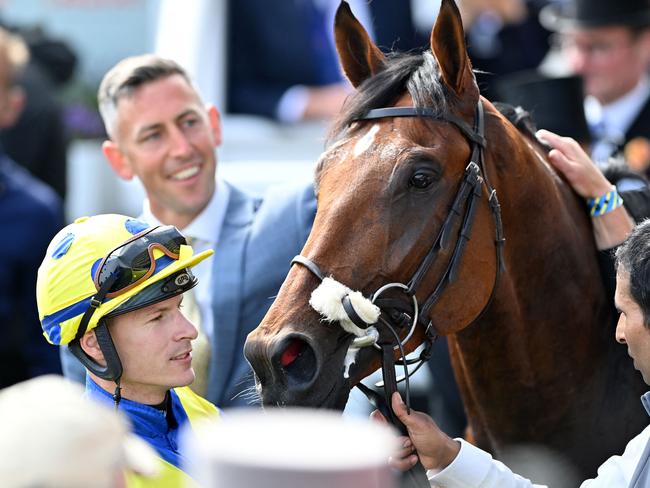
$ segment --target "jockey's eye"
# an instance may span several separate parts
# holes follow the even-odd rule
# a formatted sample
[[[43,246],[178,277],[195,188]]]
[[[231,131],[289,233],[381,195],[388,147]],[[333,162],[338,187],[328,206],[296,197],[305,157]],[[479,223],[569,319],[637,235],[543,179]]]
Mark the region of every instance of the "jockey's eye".
[[[412,175],[409,181],[409,187],[415,188],[420,190],[428,188],[436,179],[436,175],[433,171],[424,169],[419,169]]]

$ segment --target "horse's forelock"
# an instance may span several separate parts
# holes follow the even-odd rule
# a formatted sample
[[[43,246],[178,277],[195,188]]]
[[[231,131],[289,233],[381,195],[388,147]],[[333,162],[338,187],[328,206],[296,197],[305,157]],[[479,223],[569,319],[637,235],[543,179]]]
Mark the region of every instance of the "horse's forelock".
[[[440,72],[437,61],[430,51],[419,54],[401,53],[391,53],[387,55],[386,67],[380,72],[364,81],[347,101],[341,114],[332,127],[326,145],[330,144],[340,138],[346,131],[351,124],[372,109],[390,106],[407,90],[416,107],[427,107],[436,109],[442,113],[447,110],[444,87],[440,79]]]

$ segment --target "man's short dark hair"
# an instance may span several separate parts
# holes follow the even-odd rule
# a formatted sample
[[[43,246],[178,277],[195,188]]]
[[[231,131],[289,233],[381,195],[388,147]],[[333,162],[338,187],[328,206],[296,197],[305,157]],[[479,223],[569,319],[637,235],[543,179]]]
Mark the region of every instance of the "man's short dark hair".
[[[617,271],[622,272],[629,276],[630,292],[631,297],[641,308],[646,326],[650,328],[650,218],[639,224],[621,246],[616,250],[616,265]]]
[[[112,137],[114,133],[117,114],[117,108],[120,98],[129,96],[142,85],[177,74],[181,76],[192,86],[192,83],[187,73],[179,64],[174,61],[150,54],[125,58],[113,67],[103,78],[98,91],[98,105],[107,133]]]

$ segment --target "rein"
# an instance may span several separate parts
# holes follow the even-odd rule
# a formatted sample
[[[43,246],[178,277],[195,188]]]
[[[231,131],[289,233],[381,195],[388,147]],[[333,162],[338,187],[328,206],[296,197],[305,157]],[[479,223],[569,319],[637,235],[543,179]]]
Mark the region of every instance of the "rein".
[[[427,320],[433,307],[441,297],[446,287],[456,279],[462,257],[474,223],[477,204],[482,195],[482,189],[484,185],[488,193],[488,202],[495,224],[496,272],[491,294],[475,321],[481,317],[493,301],[503,267],[503,249],[504,241],[501,213],[496,191],[489,182],[484,162],[485,130],[483,102],[478,101],[474,128],[453,114],[439,114],[429,108],[403,107],[382,108],[371,110],[355,121],[370,120],[389,117],[411,117],[428,118],[449,122],[456,126],[471,143],[471,156],[456,194],[442,225],[433,244],[407,284],[399,283],[389,283],[378,289],[369,301],[381,311],[376,322],[368,323],[361,319],[346,293],[341,299],[341,304],[350,321],[365,331],[365,335],[355,337],[349,348],[357,348],[373,346],[381,351],[384,397],[361,383],[357,386],[394,426],[407,436],[406,428],[395,415],[390,404],[392,395],[397,389],[397,383],[404,381],[406,393],[405,403],[410,413],[410,395],[409,378],[430,358],[432,346],[437,336],[431,319]],[[441,252],[449,247],[453,231],[460,219],[460,229],[449,261],[433,290],[419,307],[416,294],[429,270]],[[406,359],[403,347],[411,337],[418,323],[425,327],[424,347],[418,358]],[[317,264],[307,257],[298,254],[290,263],[305,267],[322,282],[326,277]],[[418,462],[419,469],[410,472],[415,485],[429,486],[424,470]],[[382,296],[387,290],[399,290],[408,297],[407,304],[402,300]],[[404,376],[398,379],[395,374],[395,364],[404,367]],[[408,330],[406,336],[401,340],[397,330]],[[399,350],[399,361],[394,359],[394,350]],[[408,365],[419,363],[409,372]]]

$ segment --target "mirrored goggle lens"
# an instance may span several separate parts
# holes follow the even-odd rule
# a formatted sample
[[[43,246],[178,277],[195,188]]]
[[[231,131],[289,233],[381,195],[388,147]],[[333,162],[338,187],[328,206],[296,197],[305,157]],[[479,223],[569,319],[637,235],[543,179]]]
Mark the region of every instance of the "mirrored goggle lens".
[[[186,240],[174,226],[166,226],[158,227],[135,236],[133,240],[128,241],[110,253],[99,270],[95,282],[97,289],[111,276],[115,275],[115,281],[110,287],[107,294],[115,294],[127,288],[134,286],[140,281],[152,274],[155,267],[153,260],[153,250],[157,248],[173,259],[177,259],[180,251],[180,246],[186,244]]]
[[[115,282],[110,287],[107,293],[114,293],[123,289],[143,279],[152,267],[150,259],[147,259],[148,264],[142,263],[145,266],[134,267],[122,264],[119,258],[110,258],[105,263],[98,278],[99,287],[112,275],[117,275]]]

